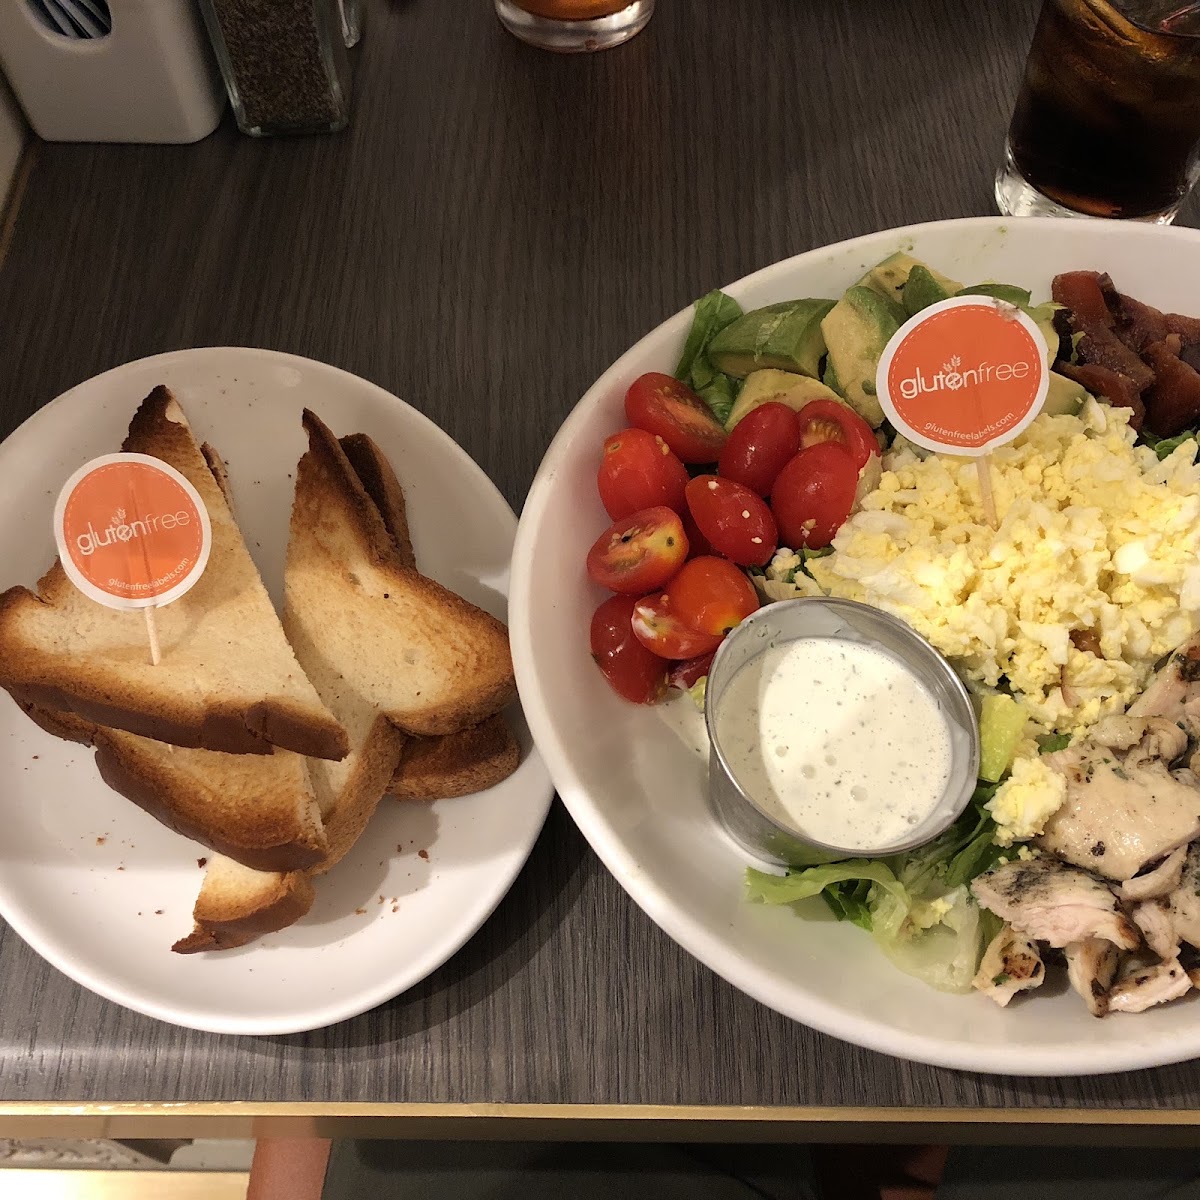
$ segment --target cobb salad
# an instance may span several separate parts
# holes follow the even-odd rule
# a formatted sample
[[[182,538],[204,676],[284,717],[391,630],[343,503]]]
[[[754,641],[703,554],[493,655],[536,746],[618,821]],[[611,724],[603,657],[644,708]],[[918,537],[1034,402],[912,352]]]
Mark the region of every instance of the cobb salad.
[[[906,621],[948,659],[975,696],[983,750],[973,803],[950,830],[917,850],[885,858],[814,861],[779,875],[747,868],[749,900],[791,905],[820,895],[837,917],[865,929],[896,966],[944,991],[985,993],[1001,1005],[1042,984],[1048,969],[1064,961],[1069,981],[1094,1014],[1141,1011],[1200,987],[1200,470],[1196,462],[1200,401],[1200,319],[1160,312],[1119,291],[1107,275],[1086,269],[1057,276],[1044,304],[1013,283],[962,284],[902,252],[879,263],[837,299],[802,298],[747,312],[719,290],[700,299],[676,372],[642,375],[625,395],[626,426],[603,444],[597,488],[612,523],[587,553],[589,577],[612,593],[591,619],[591,653],[609,684],[629,702],[702,707],[708,665],[726,633],[762,604],[822,594],[866,602]],[[989,456],[998,527],[986,521],[974,462],[920,449],[889,428],[874,380],[883,349],[905,322],[940,299],[973,293],[1025,311],[1043,334],[1050,384],[1043,411],[1018,437]]]

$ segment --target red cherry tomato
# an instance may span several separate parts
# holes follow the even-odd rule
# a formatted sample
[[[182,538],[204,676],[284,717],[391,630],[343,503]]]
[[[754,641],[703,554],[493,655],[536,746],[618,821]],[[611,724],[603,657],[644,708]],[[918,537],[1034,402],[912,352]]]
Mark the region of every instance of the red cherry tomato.
[[[632,597],[616,595],[603,602],[595,611],[590,625],[590,645],[593,658],[613,690],[626,699],[635,703],[650,704],[658,702],[665,694],[668,682],[668,670],[662,658],[652,653],[634,635],[631,623],[635,601]]]
[[[771,495],[771,506],[784,544],[794,549],[802,548],[819,549],[829,545],[853,507],[858,479],[858,469],[850,453],[835,442],[823,442],[802,450],[787,463],[776,480]]]
[[[659,436],[684,463],[712,463],[716,461],[726,440],[725,430],[702,399],[685,384],[666,374],[652,372],[643,375],[633,382],[628,390],[625,401],[626,416],[630,424]]]
[[[715,552],[742,566],[763,565],[772,557],[777,545],[776,521],[764,500],[742,484],[714,475],[702,475],[690,481],[686,489],[687,503],[699,529]]]
[[[800,427],[800,448],[805,449],[813,446],[831,442],[838,444],[849,453],[858,471],[865,465],[871,455],[880,455],[880,447],[869,424],[851,408],[832,400],[813,400],[804,406],[798,414]]]
[[[693,557],[712,554],[713,550],[707,539],[701,532],[685,502],[685,508],[681,516],[683,527],[689,543],[689,555]]]
[[[674,613],[668,594],[660,592],[635,602],[631,624],[634,634],[643,647],[664,659],[688,659],[715,651],[721,641],[722,637],[703,634],[690,628]]]
[[[767,496],[775,479],[784,465],[799,450],[801,433],[800,419],[794,410],[782,403],[768,402],[754,409],[739,421],[729,435],[718,464],[718,474],[742,484],[761,496]]]
[[[679,512],[685,511],[684,490],[688,481],[686,468],[663,440],[641,429],[626,429],[606,439],[598,477],[598,489],[606,511],[612,520],[618,520],[646,508],[662,505]]]
[[[722,637],[759,607],[758,595],[753,585],[743,572],[727,559],[707,556],[692,559],[683,566],[670,584],[668,591],[672,611],[686,624],[701,633]]]
[[[670,687],[686,691],[693,687],[699,680],[708,675],[716,651],[680,662],[670,669],[668,678]]]
[[[618,593],[639,596],[663,587],[676,573],[688,557],[688,541],[679,515],[664,506],[646,509],[616,522],[597,539],[587,555],[586,567],[589,577],[601,586]]]

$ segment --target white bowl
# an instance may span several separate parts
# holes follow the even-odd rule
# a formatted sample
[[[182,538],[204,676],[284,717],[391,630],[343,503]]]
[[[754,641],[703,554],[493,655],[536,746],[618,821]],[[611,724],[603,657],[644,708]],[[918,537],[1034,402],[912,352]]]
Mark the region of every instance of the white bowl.
[[[509,618],[518,682],[530,726],[560,795],[592,847],[642,909],[685,949],[744,992],[791,1018],[867,1048],[938,1065],[1004,1074],[1075,1075],[1150,1067],[1200,1056],[1200,1007],[1191,998],[1142,1014],[1093,1019],[1074,992],[1046,988],[1003,1011],[982,995],[944,995],[896,971],[862,930],[836,922],[817,899],[804,920],[788,909],[753,905],[743,900],[746,857],[720,828],[705,803],[705,762],[681,743],[655,714],[613,695],[589,657],[589,618],[603,596],[583,572],[585,551],[608,522],[595,489],[602,438],[624,426],[623,398],[629,382],[647,370],[672,371],[691,319],[690,306],[650,333],[619,359],[582,398],[550,446],[527,498],[514,550]],[[726,288],[747,309],[800,296],[837,296],[875,262],[902,248],[963,282],[997,279],[1028,287],[1036,300],[1048,298],[1052,275],[1068,269],[1107,269],[1121,290],[1166,309],[1200,316],[1200,232],[1087,220],[977,218],[912,226],[818,249],[760,271]]]

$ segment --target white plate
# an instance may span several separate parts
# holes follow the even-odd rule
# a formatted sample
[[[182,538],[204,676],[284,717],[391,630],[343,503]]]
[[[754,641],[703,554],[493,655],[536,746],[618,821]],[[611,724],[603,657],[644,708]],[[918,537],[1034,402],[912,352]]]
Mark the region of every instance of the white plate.
[[[959,1068],[1011,1074],[1085,1074],[1158,1065],[1200,1056],[1200,1005],[1192,999],[1143,1014],[1093,1019],[1075,994],[1036,995],[1003,1011],[984,997],[942,995],[893,969],[863,931],[836,923],[819,900],[811,902],[812,919],[742,901],[745,858],[717,827],[705,804],[703,759],[683,747],[654,714],[627,704],[611,693],[588,657],[588,619],[603,594],[588,582],[582,567],[586,549],[608,523],[594,486],[602,439],[623,426],[623,395],[629,383],[646,370],[673,371],[690,322],[690,308],[670,319],[627,352],[579,402],[548,450],[523,510],[512,567],[511,632],[518,682],[531,728],[566,806],[596,851],[637,903],[676,941],[735,986],[785,1015],[851,1042],[906,1058]],[[727,288],[747,309],[800,296],[836,296],[888,253],[904,248],[965,283],[996,278],[1029,288],[1045,300],[1053,274],[1075,268],[1107,269],[1124,292],[1168,309],[1200,316],[1200,235],[1194,231],[1082,220],[982,218],[944,222],[885,232],[803,254],[752,275]]]
[[[553,791],[518,710],[511,714],[524,747],[516,774],[486,793],[432,804],[385,801],[357,846],[319,886],[313,910],[299,924],[238,950],[191,956],[172,954],[170,944],[191,929],[190,913],[202,875],[196,861],[206,851],[170,832],[100,782],[90,751],[45,735],[0,692],[0,914],[41,955],[80,984],[120,1004],[171,1023],[223,1033],[276,1034],[315,1029],[363,1012],[412,986],[448,959],[487,919],[525,862],[548,810]],[[79,385],[35,414],[0,446],[0,555],[4,586],[35,583],[55,555],[50,516],[59,486],[81,462],[118,448],[137,404],[159,382],[176,391],[200,439],[211,441],[228,461],[236,509],[252,553],[275,600],[279,600],[295,466],[305,447],[300,410],[308,405],[339,435],[363,431],[379,442],[405,488],[417,561],[425,572],[503,619],[516,519],[505,500],[469,456],[425,417],[380,388],[330,366],[286,354],[244,348],[183,350],[127,364]]]

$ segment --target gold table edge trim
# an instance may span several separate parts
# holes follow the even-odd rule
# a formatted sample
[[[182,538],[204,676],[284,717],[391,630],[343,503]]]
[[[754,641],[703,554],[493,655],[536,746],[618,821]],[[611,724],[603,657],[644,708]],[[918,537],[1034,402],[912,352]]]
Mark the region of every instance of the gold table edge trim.
[[[830,1133],[865,1126],[877,1132],[888,1127],[910,1134],[963,1127],[995,1126],[1183,1128],[1200,1126],[1200,1109],[975,1108],[473,1103],[262,1103],[258,1102],[146,1103],[60,1102],[0,1103],[0,1136],[160,1137],[173,1130],[187,1136],[233,1137],[288,1136],[479,1137],[484,1138],[559,1137],[622,1140],[628,1136],[686,1138],[719,1131],[734,1139],[790,1125],[818,1127]]]

